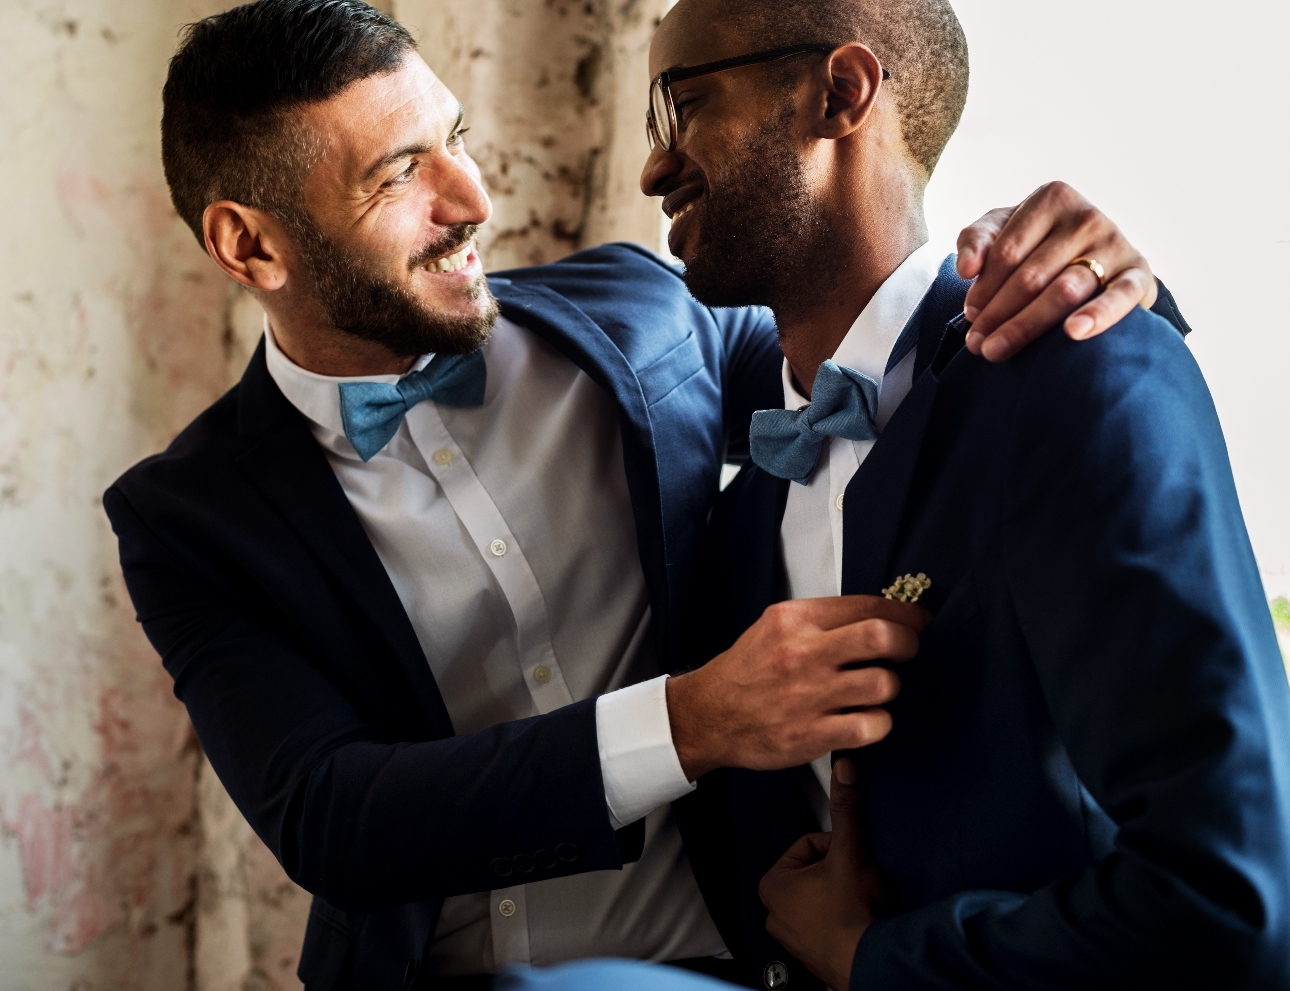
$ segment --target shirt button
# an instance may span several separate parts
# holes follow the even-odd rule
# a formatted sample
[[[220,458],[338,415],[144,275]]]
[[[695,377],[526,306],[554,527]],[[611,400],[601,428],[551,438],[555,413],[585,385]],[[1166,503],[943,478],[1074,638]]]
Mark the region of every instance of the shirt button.
[[[511,917],[516,912],[516,905],[514,901],[510,899],[504,899],[499,902],[498,907],[499,914],[505,917]]]
[[[433,460],[436,465],[442,466],[446,466],[451,464],[454,458],[453,452],[445,448],[435,451],[433,455]]]
[[[840,493],[837,497],[835,501],[836,508],[840,511],[843,510],[844,500],[844,493]]]
[[[547,684],[551,679],[551,670],[547,667],[543,665],[538,665],[533,672],[533,679],[540,684]]]
[[[489,545],[489,550],[492,555],[496,557],[500,557],[506,554],[507,550],[507,546],[504,540],[500,539],[494,539]]]

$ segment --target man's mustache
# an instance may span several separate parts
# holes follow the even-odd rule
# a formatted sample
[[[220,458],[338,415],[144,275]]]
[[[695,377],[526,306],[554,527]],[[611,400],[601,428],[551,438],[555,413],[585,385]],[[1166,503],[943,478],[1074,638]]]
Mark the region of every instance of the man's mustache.
[[[423,266],[430,261],[453,253],[471,242],[477,233],[478,225],[472,224],[461,224],[448,228],[440,238],[428,244],[409,259],[409,270],[414,270]]]
[[[702,186],[706,196],[707,185],[704,173],[696,168],[683,174],[664,181],[656,190],[654,195],[665,197],[673,192],[686,186],[698,184]]]

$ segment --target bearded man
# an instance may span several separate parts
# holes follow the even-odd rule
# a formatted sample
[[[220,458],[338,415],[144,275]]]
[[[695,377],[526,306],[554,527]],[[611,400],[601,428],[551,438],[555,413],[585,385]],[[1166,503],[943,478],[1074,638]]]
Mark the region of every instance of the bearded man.
[[[967,41],[947,0],[681,0],[662,23],[651,48],[653,150],[640,181],[673,218],[669,240],[696,298],[711,305],[765,304],[775,312],[783,352],[780,400],[750,424],[751,460],[715,506],[692,629],[680,642],[704,658],[759,636],[754,620],[776,611],[790,622],[799,601],[836,593],[883,595],[928,609],[917,658],[903,667],[892,732],[870,748],[815,765],[818,782],[783,772],[715,771],[702,779],[683,821],[689,857],[718,919],[741,919],[745,944],[735,953],[758,961],[766,988],[884,989],[1284,988],[1290,985],[1290,694],[1212,401],[1190,352],[1167,322],[1139,308],[1094,343],[1079,346],[1054,328],[1014,360],[995,365],[978,358],[980,323],[961,265],[927,245],[922,193],[966,103]],[[1053,258],[1069,279],[1100,283],[1105,273],[1095,253]],[[812,802],[832,787],[832,832],[817,833]]]
[[[474,234],[491,209],[464,143],[463,111],[395,22],[358,0],[260,0],[193,25],[172,61],[164,92],[163,159],[175,207],[217,265],[255,294],[267,313],[266,333],[240,384],[195,420],[165,452],[129,470],[105,495],[131,596],[223,785],[290,877],[315,895],[298,973],[311,990],[481,987],[497,967],[610,953],[739,975],[737,931],[716,925],[693,876],[669,803],[689,796],[700,773],[717,766],[780,769],[882,737],[896,682],[885,669],[845,670],[847,662],[913,656],[922,617],[915,608],[874,597],[829,598],[761,625],[758,639],[676,679],[680,617],[692,599],[696,545],[725,459],[746,450],[746,422],[779,391],[776,328],[764,309],[713,310],[689,296],[677,271],[636,246],[598,247],[556,264],[484,277]],[[1093,285],[1072,297],[1045,257],[1097,251],[1121,285],[1083,310],[1095,331],[1158,291],[1143,262],[1108,221],[1079,201],[1048,193],[1021,210],[1003,241],[1015,261],[1034,251],[1037,264],[991,263],[1001,353],[1090,297]],[[995,216],[967,234],[981,256],[1002,222]]]

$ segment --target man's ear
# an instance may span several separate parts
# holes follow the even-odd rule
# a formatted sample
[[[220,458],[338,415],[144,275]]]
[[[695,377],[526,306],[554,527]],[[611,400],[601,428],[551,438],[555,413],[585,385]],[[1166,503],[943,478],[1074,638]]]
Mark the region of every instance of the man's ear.
[[[883,69],[877,58],[869,48],[858,43],[851,43],[836,49],[816,70],[816,80],[821,90],[821,98],[812,132],[815,137],[835,140],[844,137],[860,128],[876,104],[882,83]]]
[[[203,215],[203,231],[206,249],[219,266],[234,279],[254,290],[272,292],[282,287],[287,279],[286,249],[287,239],[281,224],[267,213],[229,200],[221,200],[207,206]]]

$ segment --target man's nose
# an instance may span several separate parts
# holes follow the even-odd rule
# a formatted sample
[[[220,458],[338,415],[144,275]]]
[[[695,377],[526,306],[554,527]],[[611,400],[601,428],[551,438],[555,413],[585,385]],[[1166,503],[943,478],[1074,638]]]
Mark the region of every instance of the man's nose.
[[[640,188],[645,195],[650,197],[663,195],[663,186],[669,178],[678,174],[681,169],[681,157],[674,151],[666,152],[657,144],[651,150],[642,171],[640,179]]]
[[[492,209],[491,202],[480,181],[478,169],[472,160],[463,155],[447,155],[440,169],[436,170],[434,177],[434,196],[431,218],[438,226],[449,226],[459,224],[483,224],[491,217]]]

